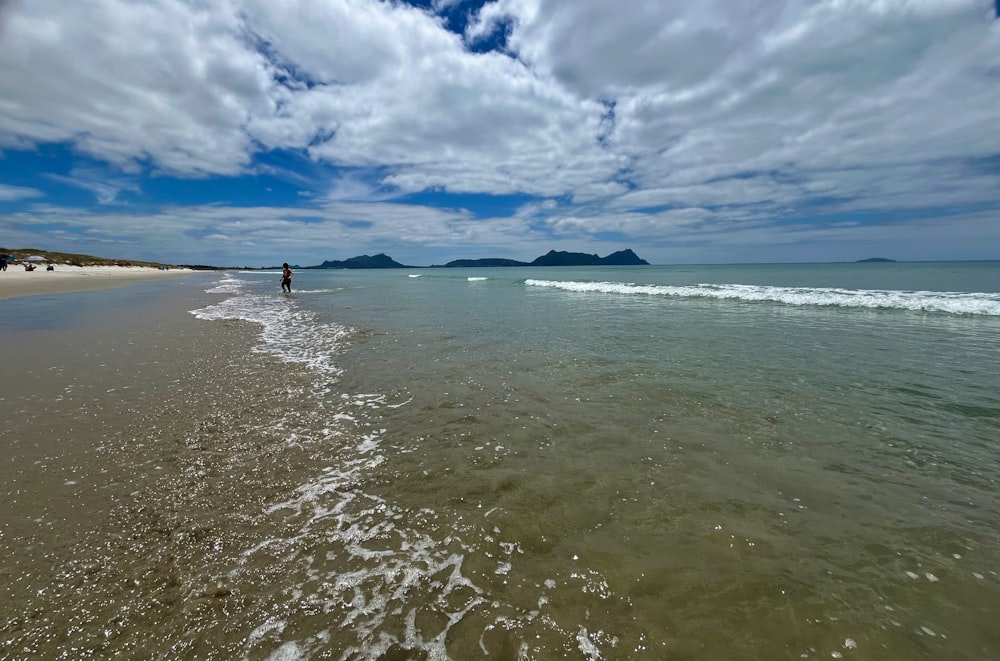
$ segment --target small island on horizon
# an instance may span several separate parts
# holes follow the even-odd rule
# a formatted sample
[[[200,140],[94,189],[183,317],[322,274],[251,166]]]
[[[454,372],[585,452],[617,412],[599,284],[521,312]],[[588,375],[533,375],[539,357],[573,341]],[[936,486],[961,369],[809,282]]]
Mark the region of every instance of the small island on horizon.
[[[897,260],[887,258],[879,257],[872,257],[870,258],[858,260],[854,263],[893,263]]]

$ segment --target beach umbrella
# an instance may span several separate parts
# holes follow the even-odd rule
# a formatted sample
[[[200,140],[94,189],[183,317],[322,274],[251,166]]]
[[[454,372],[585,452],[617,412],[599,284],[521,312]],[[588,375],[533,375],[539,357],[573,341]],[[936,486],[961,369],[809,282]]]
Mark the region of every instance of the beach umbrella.
[[[45,261],[45,258],[41,256],[37,255],[33,255],[28,257],[27,256],[27,261],[34,262],[38,262]]]

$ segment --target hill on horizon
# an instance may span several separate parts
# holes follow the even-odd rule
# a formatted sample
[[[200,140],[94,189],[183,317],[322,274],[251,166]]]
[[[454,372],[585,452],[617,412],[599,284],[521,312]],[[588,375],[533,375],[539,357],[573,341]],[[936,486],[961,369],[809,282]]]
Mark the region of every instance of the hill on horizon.
[[[328,260],[319,265],[313,266],[301,267],[307,269],[374,269],[397,268],[416,268],[408,266],[399,263],[383,253],[372,256],[363,255],[350,258],[346,260]]]
[[[359,269],[382,268],[447,268],[470,267],[513,267],[536,266],[594,266],[605,265],[628,266],[650,265],[647,261],[640,258],[630,249],[624,249],[602,258],[595,254],[552,250],[530,262],[501,258],[465,259],[454,260],[442,265],[433,265],[429,267],[407,266],[399,263],[383,253],[374,256],[364,255],[350,258],[346,260],[326,260],[321,265],[301,267],[307,269]]]

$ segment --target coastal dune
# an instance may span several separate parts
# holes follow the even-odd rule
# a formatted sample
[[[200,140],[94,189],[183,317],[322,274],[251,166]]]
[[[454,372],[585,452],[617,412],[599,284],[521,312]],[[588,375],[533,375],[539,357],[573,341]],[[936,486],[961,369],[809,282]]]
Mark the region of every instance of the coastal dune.
[[[55,270],[46,271],[44,265],[38,267],[33,271],[25,271],[21,265],[10,265],[6,271],[0,272],[0,299],[35,295],[64,293],[102,289],[123,286],[150,279],[180,277],[194,273],[189,269],[176,269],[162,270],[154,267],[132,266],[83,266],[55,265]]]

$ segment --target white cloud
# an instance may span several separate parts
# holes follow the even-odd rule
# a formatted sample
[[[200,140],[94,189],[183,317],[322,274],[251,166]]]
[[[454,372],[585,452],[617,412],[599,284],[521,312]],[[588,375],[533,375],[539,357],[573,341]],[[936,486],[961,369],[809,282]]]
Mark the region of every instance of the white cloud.
[[[0,40],[0,145],[67,141],[93,157],[127,168],[149,158],[155,169],[190,175],[234,174],[250,163],[251,140],[242,127],[254,113],[269,111],[270,74],[266,61],[241,42],[239,21],[227,2],[198,6],[178,0],[141,3],[103,0],[69,4],[51,0],[36,0],[15,4]]]
[[[0,184],[0,201],[11,201],[29,199],[43,196],[42,192],[36,189],[28,187],[13,186]]]
[[[157,212],[95,210],[35,204],[30,211],[0,216],[0,223],[13,229],[3,239],[10,244],[29,244],[35,227],[44,227],[56,249],[72,247],[74,251],[136,259],[153,259],[190,263],[218,262],[218,255],[228,256],[229,264],[260,265],[274,255],[271,261],[286,261],[289,255],[302,264],[318,263],[326,259],[342,259],[364,253],[384,252],[418,265],[430,262],[425,254],[427,246],[443,248],[442,254],[461,249],[463,256],[471,256],[462,246],[498,247],[493,256],[507,256],[521,245],[529,246],[527,255],[539,249],[546,236],[533,230],[524,218],[501,218],[476,222],[467,211],[377,202],[362,203],[331,201],[306,209],[271,207],[234,207],[210,205],[165,208]]]
[[[115,202],[119,193],[123,190],[137,192],[141,189],[135,181],[109,174],[102,169],[96,168],[83,168],[79,167],[73,169],[69,176],[53,174],[46,174],[49,179],[89,191],[94,194],[97,201],[101,204],[110,204]]]
[[[535,244],[534,228],[583,243],[606,231],[645,240],[687,231],[692,241],[793,235],[767,220],[860,211],[949,210],[995,205],[1000,178],[1000,29],[986,0],[866,0],[668,1],[622,6],[602,0],[498,0],[481,7],[462,36],[449,32],[438,12],[460,8],[460,0],[436,0],[431,10],[372,0],[92,0],[86,3],[33,0],[6,5],[0,29],[0,149],[66,141],[79,152],[137,175],[145,169],[178,176],[234,175],[271,169],[254,158],[268,150],[302,150],[318,163],[345,168],[305,193],[327,201],[322,222],[298,226],[291,210],[267,209],[268,223],[289,221],[304,244],[346,236],[358,246],[395,239],[408,246]],[[511,219],[476,219],[472,214],[397,205],[363,206],[395,194],[426,190],[500,194],[521,193],[560,201],[556,206],[536,205]],[[175,233],[212,229],[200,240],[221,246],[234,231],[230,218],[197,208],[191,217],[165,209],[157,222],[177,223]],[[108,203],[133,180],[115,175],[85,177],[70,175]],[[472,53],[465,40],[481,43],[500,26],[507,30],[506,52]],[[372,224],[360,230],[344,224],[334,208]],[[259,247],[273,238],[263,227],[247,238]],[[139,243],[150,222],[125,233]],[[370,207],[387,217],[368,217]]]
[[[432,0],[432,7],[435,12],[439,13],[452,7],[460,5],[468,0]]]
[[[838,174],[842,169],[918,162],[1000,152],[1000,115],[995,110],[1000,99],[1000,30],[990,24],[986,3],[971,0],[944,2],[884,1],[880,2],[648,3],[627,12],[605,2],[560,3],[501,0],[484,8],[469,33],[489,33],[494,22],[506,16],[514,22],[509,46],[541,77],[551,77],[583,97],[615,100],[615,129],[608,140],[615,152],[632,159],[631,179],[641,190],[674,178],[707,185],[714,179],[748,171],[763,172],[791,165],[835,183],[844,196],[860,192]],[[724,192],[717,203],[728,203]]]
[[[0,215],[7,245],[37,245],[36,227],[45,227],[47,248],[132,259],[148,259],[189,263],[260,266],[288,261],[305,265],[383,251],[403,263],[415,265],[439,264],[458,258],[497,257],[530,260],[548,251],[558,239],[557,248],[605,255],[628,246],[653,263],[787,260],[790,253],[802,260],[852,260],[869,256],[887,256],[899,259],[938,259],[962,253],[968,259],[995,259],[995,246],[1000,244],[1000,228],[995,212],[962,213],[945,219],[901,216],[896,222],[864,225],[847,221],[835,224],[814,223],[806,219],[775,225],[769,215],[748,213],[734,217],[699,208],[672,209],[651,213],[589,213],[543,205],[530,205],[514,217],[473,219],[468,212],[402,204],[331,202],[310,209],[204,206],[167,208],[153,213],[102,211],[37,204],[28,212]],[[600,231],[629,235],[631,244],[594,237]]]

